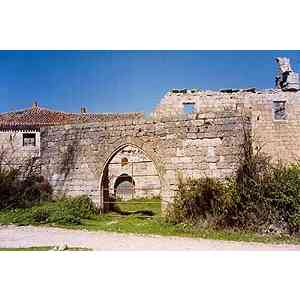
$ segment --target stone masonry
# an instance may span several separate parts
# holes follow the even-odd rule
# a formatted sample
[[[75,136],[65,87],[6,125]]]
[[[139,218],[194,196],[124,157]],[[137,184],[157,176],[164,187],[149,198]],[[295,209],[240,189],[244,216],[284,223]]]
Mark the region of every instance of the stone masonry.
[[[254,149],[261,148],[275,160],[290,162],[300,160],[300,98],[298,74],[293,72],[287,59],[278,58],[280,72],[277,76],[275,89],[263,90],[259,91],[254,88],[211,91],[180,89],[174,89],[166,93],[149,118],[139,113],[91,116],[83,122],[77,122],[82,116],[67,116],[72,122],[58,123],[40,127],[40,158],[42,165],[42,175],[47,178],[57,194],[62,193],[73,195],[88,194],[104,212],[110,194],[116,193],[118,178],[123,174],[130,176],[130,164],[133,160],[142,162],[140,170],[133,170],[141,177],[141,181],[133,176],[135,187],[150,184],[162,198],[162,207],[172,200],[176,192],[178,176],[189,176],[197,178],[207,176],[222,178],[233,174],[239,161],[240,147],[243,136],[243,130],[249,130],[254,137]],[[153,176],[152,180],[146,182],[146,175]]]
[[[298,159],[300,155],[300,92],[285,92],[273,90],[261,92],[256,92],[252,91],[218,92],[200,91],[192,94],[186,93],[168,93],[154,112],[152,118],[144,118],[137,120],[128,119],[121,122],[116,121],[89,124],[57,126],[45,128],[41,133],[41,150],[43,165],[43,174],[54,187],[55,192],[76,195],[85,193],[91,196],[100,207],[104,207],[103,202],[107,196],[103,191],[110,188],[104,177],[108,177],[107,167],[117,153],[126,147],[131,146],[139,148],[154,164],[160,180],[162,200],[164,204],[171,201],[176,191],[177,176],[181,175],[197,177],[203,176],[224,177],[232,174],[238,161],[239,147],[241,141],[243,124],[242,116],[247,114],[249,122],[249,128],[256,137],[256,147],[261,147],[275,159],[290,161]],[[283,119],[277,119],[275,109],[278,102],[283,103],[286,110]],[[195,104],[195,112],[184,114],[182,105],[186,100]]]
[[[217,112],[228,111],[234,111],[239,108],[251,116],[251,127],[255,137],[256,147],[262,147],[264,151],[269,154],[276,160],[281,159],[287,161],[300,160],[300,92],[286,92],[279,90],[273,90],[255,91],[255,89],[248,89],[246,90],[203,91],[185,91],[168,92],[152,114],[155,116],[168,116],[171,118],[176,116],[182,114],[185,104],[190,104],[194,105],[194,111],[189,114],[196,118],[200,115],[209,115]]]
[[[88,194],[102,209],[107,195],[104,191],[109,189],[108,185],[108,165],[119,151],[129,146],[138,147],[152,161],[157,171],[160,180],[162,201],[164,206],[171,201],[176,191],[177,176],[205,176],[224,177],[233,173],[236,165],[243,125],[241,118],[241,111],[238,107],[237,110],[201,113],[196,116],[188,114],[184,114],[166,119],[164,115],[136,120],[129,119],[121,122],[114,122],[58,126],[49,127],[42,130],[41,135],[41,158],[43,162],[43,175],[50,181],[56,193],[66,193],[71,195]]]
[[[9,129],[1,132],[0,137],[0,153],[5,152],[5,161],[1,163],[6,163],[6,160],[10,165],[14,164],[17,166],[23,163],[26,159],[34,157],[40,157],[40,134],[39,130],[28,130],[17,131]],[[23,134],[34,134],[36,138],[34,145],[29,145],[24,148],[23,141]]]
[[[120,197],[124,199],[130,199],[134,197],[139,197],[158,196],[160,193],[160,182],[158,173],[153,162],[147,157],[143,151],[136,147],[131,146],[127,146],[115,155],[108,166],[109,190],[110,195],[114,195],[116,197]]]

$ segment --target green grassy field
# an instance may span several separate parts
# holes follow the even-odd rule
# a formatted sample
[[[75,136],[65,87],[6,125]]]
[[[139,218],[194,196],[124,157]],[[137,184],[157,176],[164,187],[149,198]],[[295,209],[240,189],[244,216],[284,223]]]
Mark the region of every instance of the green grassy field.
[[[103,215],[95,216],[90,219],[83,219],[81,225],[68,225],[46,224],[44,225],[73,229],[81,229],[93,231],[100,231],[98,230],[113,232],[125,233],[146,234],[168,236],[175,236],[224,240],[271,243],[278,243],[300,244],[300,237],[285,235],[260,235],[255,233],[230,230],[217,230],[206,228],[195,227],[185,224],[180,224],[176,225],[166,223],[161,216],[161,203],[159,198],[150,198],[148,199],[134,199],[117,205],[114,211]],[[9,224],[13,223],[12,213],[0,211],[0,224]]]
[[[229,230],[217,230],[194,227],[184,224],[175,225],[166,223],[161,216],[161,203],[159,198],[152,198],[150,199],[134,199],[117,205],[117,210],[114,212],[107,213],[92,219],[84,220],[81,225],[62,226],[65,228],[84,229],[94,231],[100,230],[114,232],[125,233],[146,234],[168,236],[175,236],[224,240],[271,243],[281,243],[300,244],[300,237],[294,237],[286,235],[259,235],[255,233]],[[142,203],[134,203],[138,201]],[[148,201],[153,203],[149,204]]]

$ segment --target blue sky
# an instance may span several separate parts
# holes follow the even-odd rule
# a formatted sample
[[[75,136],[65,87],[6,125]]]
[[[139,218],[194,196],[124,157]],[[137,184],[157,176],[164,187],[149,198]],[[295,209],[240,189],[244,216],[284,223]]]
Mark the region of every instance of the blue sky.
[[[25,108],[31,106],[32,101],[36,100],[42,106],[48,107],[56,110],[78,112],[81,106],[86,106],[89,111],[106,112],[151,111],[167,91],[173,88],[195,88],[216,90],[226,88],[240,88],[255,87],[259,89],[273,88],[276,66],[274,60],[276,56],[289,56],[295,71],[300,72],[300,51],[0,51],[0,112]]]

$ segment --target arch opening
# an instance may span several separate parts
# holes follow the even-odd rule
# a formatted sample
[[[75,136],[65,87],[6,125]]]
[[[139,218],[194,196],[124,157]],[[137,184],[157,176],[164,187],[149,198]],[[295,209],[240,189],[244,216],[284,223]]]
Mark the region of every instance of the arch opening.
[[[107,160],[103,168],[100,181],[101,187],[101,211],[106,212],[113,210],[117,202],[123,204],[135,201],[138,202],[143,202],[147,207],[147,200],[150,204],[153,198],[157,202],[161,195],[161,190],[162,186],[161,177],[154,162],[140,147],[130,144],[126,144],[114,150]],[[124,158],[126,158],[126,163],[124,163]],[[160,200],[159,202],[159,208],[161,205]]]
[[[133,198],[133,196],[135,193],[135,182],[132,176],[127,175],[129,174],[123,173],[116,178],[114,185],[114,195],[116,199],[119,199],[128,200],[131,198]]]

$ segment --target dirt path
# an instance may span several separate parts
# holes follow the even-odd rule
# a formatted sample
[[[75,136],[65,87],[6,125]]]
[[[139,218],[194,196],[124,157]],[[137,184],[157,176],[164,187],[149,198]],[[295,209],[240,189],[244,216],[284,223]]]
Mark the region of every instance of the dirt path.
[[[99,231],[100,232],[92,232],[80,230],[71,230],[47,227],[37,227],[29,226],[19,227],[12,225],[7,226],[0,226],[0,248],[11,247],[27,247],[36,246],[59,245],[66,244],[75,247],[85,247],[97,250],[300,250],[300,245],[290,245],[286,244],[278,245],[255,243],[235,242],[188,238],[174,237],[148,236],[141,235],[112,233]]]

